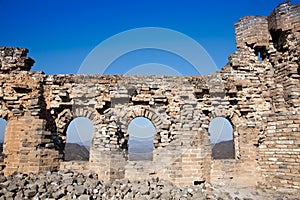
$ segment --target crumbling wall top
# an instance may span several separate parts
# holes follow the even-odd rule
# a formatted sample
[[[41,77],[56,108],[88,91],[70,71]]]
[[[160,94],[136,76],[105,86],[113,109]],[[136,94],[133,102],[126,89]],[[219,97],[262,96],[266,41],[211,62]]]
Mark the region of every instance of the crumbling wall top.
[[[247,16],[249,17],[245,17],[241,18],[239,22],[235,24],[236,43],[237,47],[238,48],[242,47],[246,45],[255,46],[253,47],[258,46],[260,47],[269,45],[269,37],[268,22],[267,17],[261,16]]]
[[[277,31],[289,31],[296,32],[300,31],[300,9],[299,5],[292,5],[288,0],[278,5],[272,12],[268,17],[260,16],[249,16],[241,18],[240,21],[235,24],[236,44],[237,48],[246,47],[244,46],[249,46],[253,48],[260,48],[264,47],[267,49],[269,45],[272,40],[271,34]]]
[[[272,30],[278,30],[285,31],[289,30],[296,31],[294,32],[300,31],[300,9],[299,5],[295,5],[291,4],[288,0],[278,5],[269,16],[268,20],[269,22],[269,29]]]
[[[28,49],[24,48],[6,47],[0,47],[0,74],[7,73],[8,73],[15,70],[24,71],[30,71],[30,70],[34,63],[34,60],[28,57],[27,58]]]

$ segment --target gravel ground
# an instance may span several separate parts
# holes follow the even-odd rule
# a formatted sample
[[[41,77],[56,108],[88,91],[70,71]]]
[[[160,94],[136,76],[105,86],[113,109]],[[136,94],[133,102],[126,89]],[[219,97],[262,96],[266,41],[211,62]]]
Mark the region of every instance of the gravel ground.
[[[127,179],[123,179],[105,182],[98,179],[97,175],[93,173],[85,174],[69,171],[61,171],[57,172],[47,172],[39,174],[30,174],[28,175],[17,173],[7,177],[0,173],[0,200],[5,199],[33,199],[38,200],[49,199],[77,199],[81,200],[96,199],[103,200],[124,199],[128,199],[146,200],[150,199],[171,200],[181,200],[194,199],[198,200],[205,199],[232,199],[237,200],[241,199],[245,200],[268,199],[300,199],[300,194],[290,193],[268,192],[253,188],[240,188],[238,189],[213,186],[207,183],[195,186],[187,186],[183,187],[177,186],[168,181],[162,180],[158,178],[153,178],[149,180],[137,181],[131,181]]]

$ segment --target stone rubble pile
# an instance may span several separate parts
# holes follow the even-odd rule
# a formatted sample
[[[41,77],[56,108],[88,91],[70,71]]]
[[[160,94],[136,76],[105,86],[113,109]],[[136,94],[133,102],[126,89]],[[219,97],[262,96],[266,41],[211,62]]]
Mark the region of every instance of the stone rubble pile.
[[[237,200],[242,199],[263,199],[270,196],[264,196],[261,192],[263,191],[251,191],[246,194],[241,190],[236,190],[235,192],[223,190],[222,188],[214,187],[206,183],[202,183],[194,186],[183,186],[185,187],[176,186],[170,182],[156,178],[148,179],[150,180],[131,181],[127,179],[116,179],[118,180],[104,182],[99,180],[95,173],[79,173],[71,171],[61,171],[57,172],[47,172],[39,174],[27,174],[15,173],[7,177],[0,173],[0,199],[33,199],[37,200],[48,199],[77,199],[81,200],[98,199],[137,199],[141,200],[154,199],[178,200],[197,199],[233,199]],[[281,194],[274,194],[272,197],[283,199],[289,199],[289,197]]]

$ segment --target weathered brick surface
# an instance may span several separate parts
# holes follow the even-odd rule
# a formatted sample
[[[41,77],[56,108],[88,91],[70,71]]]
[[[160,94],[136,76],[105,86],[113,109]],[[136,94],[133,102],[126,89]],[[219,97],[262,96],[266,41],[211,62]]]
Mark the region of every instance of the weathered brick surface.
[[[220,71],[204,77],[197,76],[191,77],[114,75],[46,75],[42,73],[29,71],[33,61],[26,56],[27,49],[1,47],[0,66],[0,117],[8,120],[5,137],[4,150],[5,174],[10,174],[14,171],[29,173],[58,169],[72,169],[82,171],[92,170],[98,173],[99,177],[106,180],[126,177],[134,179],[158,176],[178,184],[186,185],[205,181],[217,184],[233,184],[237,186],[249,186],[258,185],[268,188],[300,189],[299,166],[300,162],[300,80],[300,36],[298,22],[300,17],[299,6],[285,2],[277,7],[269,17],[244,17],[235,26],[237,46],[238,50],[230,56],[228,64]],[[63,162],[63,151],[66,140],[66,131],[69,123],[76,117],[87,117],[93,122],[94,130],[89,163]],[[128,161],[127,146],[128,138],[127,127],[131,120],[140,115],[151,120],[155,127],[153,161],[141,162]],[[225,117],[232,123],[235,152],[235,160],[212,160],[210,142],[208,136],[208,127],[211,120],[217,116]],[[257,58],[259,52],[262,59]]]
[[[269,41],[270,35],[268,25],[268,21],[267,17],[261,17],[255,16],[248,17],[250,16],[241,18],[239,22],[235,24],[236,43],[238,48],[243,46],[246,44],[250,46],[259,47],[265,46],[265,47],[269,45]]]
[[[269,17],[269,29],[272,31],[277,30],[286,31],[290,30],[299,31],[300,29],[300,7],[297,5],[292,5],[289,3],[284,2],[277,7],[276,7]]]

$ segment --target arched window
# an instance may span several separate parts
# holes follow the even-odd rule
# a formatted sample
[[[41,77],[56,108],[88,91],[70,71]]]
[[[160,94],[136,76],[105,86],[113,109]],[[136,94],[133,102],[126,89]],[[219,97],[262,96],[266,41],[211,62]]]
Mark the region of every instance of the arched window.
[[[72,120],[67,129],[66,136],[67,136],[66,143],[64,151],[65,151],[65,161],[77,160],[80,161],[88,161],[89,159],[89,150],[91,145],[92,137],[92,136],[94,132],[94,128],[92,123],[88,118],[84,117],[79,117]]]
[[[129,137],[128,145],[129,161],[134,161],[153,160],[154,137],[156,130],[154,126],[150,120],[144,117],[138,117],[134,119],[133,119],[128,126],[127,133],[128,131]]]
[[[5,133],[7,122],[5,119],[1,118],[0,119],[0,162],[3,162],[4,157],[3,152],[3,145],[4,141]]]
[[[210,136],[209,137],[211,143],[212,151],[212,158],[215,159],[234,159],[234,146],[233,133],[233,129],[232,125],[229,120],[223,117],[216,117],[210,122],[208,131],[209,131]]]

